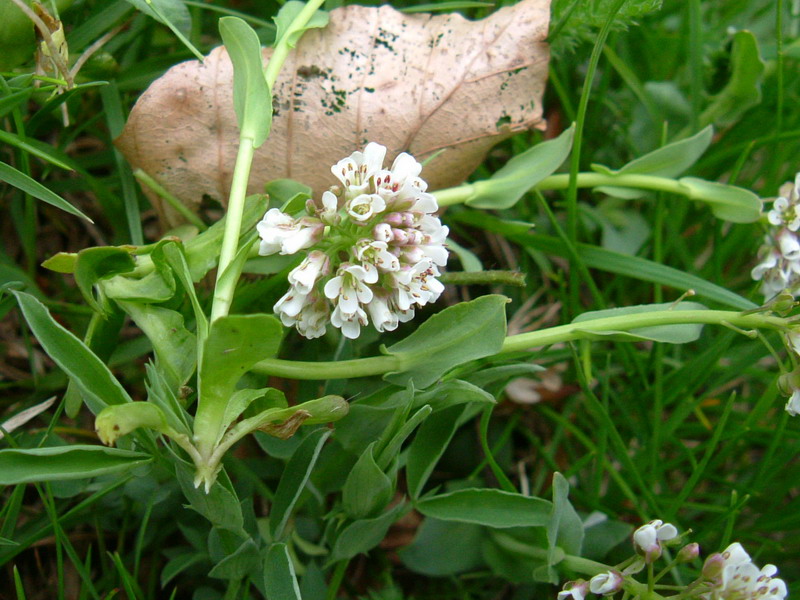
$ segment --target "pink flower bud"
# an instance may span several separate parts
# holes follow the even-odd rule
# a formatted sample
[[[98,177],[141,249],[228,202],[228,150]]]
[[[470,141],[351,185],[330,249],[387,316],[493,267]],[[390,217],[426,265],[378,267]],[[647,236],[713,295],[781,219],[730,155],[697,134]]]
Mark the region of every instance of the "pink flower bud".
[[[393,236],[393,240],[396,244],[401,245],[406,245],[409,241],[409,237],[405,231],[401,229],[393,228],[392,231]]]
[[[395,226],[399,226],[403,224],[403,217],[400,213],[394,212],[387,214],[384,218],[385,222],[391,225]]]
[[[388,223],[380,223],[374,227],[373,232],[373,237],[375,240],[387,243],[393,241],[394,237],[391,225]]]
[[[704,563],[702,570],[703,577],[708,580],[714,580],[720,576],[725,566],[726,561],[723,555],[719,553],[716,553],[709,556]]]
[[[700,550],[698,543],[691,543],[681,548],[677,555],[677,560],[682,563],[689,562],[694,560],[699,556]]]

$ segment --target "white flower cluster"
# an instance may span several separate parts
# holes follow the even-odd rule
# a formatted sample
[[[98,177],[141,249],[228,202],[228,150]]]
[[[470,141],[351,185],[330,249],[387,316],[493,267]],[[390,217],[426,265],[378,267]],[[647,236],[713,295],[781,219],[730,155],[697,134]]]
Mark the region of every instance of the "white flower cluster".
[[[751,275],[754,280],[761,281],[761,291],[767,301],[787,289],[793,296],[800,292],[800,239],[797,232],[800,227],[800,173],[798,173],[794,183],[785,183],[780,190],[780,196],[774,200],[772,208],[767,214],[767,218],[772,227],[759,251],[761,262],[752,269]]]
[[[703,600],[783,600],[788,594],[785,582],[779,578],[774,577],[778,570],[774,565],[767,565],[760,569],[753,563],[751,558],[738,541],[732,544],[720,554],[713,555],[708,558],[704,566],[704,574],[708,573],[711,577],[711,589],[700,596]]]
[[[306,338],[322,337],[329,321],[348,338],[355,339],[370,321],[377,332],[390,331],[413,317],[415,308],[437,300],[444,288],[437,278],[448,257],[445,241],[449,231],[434,214],[439,209],[435,198],[426,192],[427,184],[419,177],[422,167],[411,155],[401,152],[390,169],[383,169],[386,147],[372,142],[330,168],[342,184],[323,193],[319,202],[308,200],[305,216],[293,217],[273,207],[256,227],[261,238],[259,254],[294,254],[302,250],[311,249],[304,259],[288,276],[291,288],[273,307],[285,326],[294,326]]]

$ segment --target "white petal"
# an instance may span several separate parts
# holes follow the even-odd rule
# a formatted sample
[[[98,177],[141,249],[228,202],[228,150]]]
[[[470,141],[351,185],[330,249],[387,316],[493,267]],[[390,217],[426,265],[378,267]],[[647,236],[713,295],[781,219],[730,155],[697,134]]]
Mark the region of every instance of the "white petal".
[[[373,175],[382,168],[387,150],[386,147],[374,142],[370,142],[364,149],[363,158],[363,162],[366,167],[367,175]]]
[[[324,293],[326,297],[332,300],[338,297],[340,293],[342,288],[343,280],[342,276],[337,276],[332,278],[325,284],[324,289]]]
[[[412,156],[404,152],[399,154],[394,161],[391,169],[394,175],[395,180],[402,183],[407,177],[416,177],[420,174],[422,167]]]

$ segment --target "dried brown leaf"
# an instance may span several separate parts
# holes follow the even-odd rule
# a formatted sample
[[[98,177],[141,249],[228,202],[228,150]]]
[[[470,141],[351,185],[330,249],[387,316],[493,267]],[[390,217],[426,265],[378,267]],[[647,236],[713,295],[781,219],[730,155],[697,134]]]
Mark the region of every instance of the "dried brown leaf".
[[[348,6],[331,11],[328,28],[308,31],[287,60],[275,87],[273,128],[269,139],[256,153],[250,180],[250,193],[260,192],[267,180],[290,177],[311,186],[318,195],[334,183],[329,167],[372,140],[387,146],[389,159],[406,150],[421,160],[443,149],[425,168],[423,174],[433,190],[458,184],[481,162],[490,147],[511,133],[543,125],[541,100],[546,80],[549,54],[546,42],[550,0],[523,0],[514,6],[503,8],[483,20],[472,22],[459,15],[403,14],[389,7]],[[205,196],[223,202],[228,194],[239,138],[232,101],[232,65],[223,47],[213,50],[203,64],[195,60],[177,65],[150,86],[137,103],[117,144],[133,166],[144,170],[195,211]],[[153,198],[154,202],[169,226],[182,222],[179,216]],[[272,50],[263,51],[265,62]]]

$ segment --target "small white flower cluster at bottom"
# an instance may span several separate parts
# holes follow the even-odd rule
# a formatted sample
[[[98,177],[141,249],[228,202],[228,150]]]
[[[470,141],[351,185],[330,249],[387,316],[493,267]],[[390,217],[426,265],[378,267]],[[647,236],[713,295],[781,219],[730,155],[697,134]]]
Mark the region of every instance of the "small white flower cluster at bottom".
[[[721,553],[712,555],[705,562],[703,572],[708,578],[710,582],[710,589],[699,596],[703,600],[783,600],[787,595],[787,587],[783,580],[774,576],[778,570],[774,565],[769,564],[760,569],[753,563],[751,558],[739,542],[732,544]]]
[[[704,563],[701,576],[671,598],[703,600],[784,600],[787,595],[787,587],[784,581],[776,577],[777,569],[774,565],[767,565],[759,570],[741,544],[737,542],[732,544],[722,552],[710,555]],[[652,590],[655,581],[650,580],[648,586],[632,578],[644,568],[645,564],[651,564],[662,555],[663,546],[674,546],[683,544],[682,539],[686,534],[678,535],[677,528],[660,520],[654,520],[636,529],[633,535],[633,546],[637,554],[619,565],[620,571],[615,568],[596,574],[588,581],[581,579],[567,582],[557,596],[557,600],[584,600],[590,593],[599,596],[611,596],[623,590],[635,600],[644,596],[641,590]],[[699,556],[699,547],[695,542],[683,546],[676,554],[670,566],[691,562]],[[653,575],[652,567],[648,572],[649,577]]]
[[[439,208],[433,195],[426,193],[427,184],[419,177],[422,166],[406,152],[397,156],[390,170],[382,168],[387,148],[371,142],[362,152],[357,151],[331,168],[341,184],[323,193],[320,201],[308,200],[305,215],[295,218],[275,208],[269,210],[257,227],[261,239],[260,254],[292,254],[305,249],[311,250],[301,263],[288,274],[290,289],[273,307],[285,326],[294,326],[306,338],[315,338],[324,335],[328,321],[348,338],[357,338],[369,321],[378,332],[393,330],[414,316],[414,309],[436,301],[444,289],[437,278],[449,255],[445,246],[448,230],[434,214]]]

